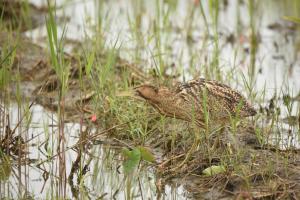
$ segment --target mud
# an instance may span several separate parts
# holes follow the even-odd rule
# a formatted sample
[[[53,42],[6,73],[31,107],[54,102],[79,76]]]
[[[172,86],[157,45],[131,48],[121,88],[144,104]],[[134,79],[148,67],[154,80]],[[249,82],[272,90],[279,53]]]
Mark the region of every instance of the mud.
[[[25,1],[9,0],[2,0],[0,6],[0,10],[2,21],[4,22],[4,26],[10,29],[15,30],[19,30],[22,32],[32,29],[33,29],[44,23],[44,20],[47,12],[47,8],[39,7]]]

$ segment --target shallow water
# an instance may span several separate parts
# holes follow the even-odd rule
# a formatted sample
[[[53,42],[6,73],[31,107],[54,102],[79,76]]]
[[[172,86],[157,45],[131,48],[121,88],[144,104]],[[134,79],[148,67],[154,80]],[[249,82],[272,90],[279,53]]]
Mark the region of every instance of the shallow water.
[[[127,199],[129,194],[126,188],[129,187],[130,194],[134,199],[149,198],[153,199],[157,197],[155,182],[157,181],[151,168],[146,169],[142,169],[132,175],[132,182],[128,184],[128,180],[124,175],[122,168],[122,159],[118,151],[108,145],[104,141],[103,144],[95,145],[90,145],[89,153],[84,155],[83,164],[90,158],[92,159],[88,167],[88,171],[81,185],[77,185],[77,175],[75,174],[73,180],[74,186],[68,185],[67,190],[67,196],[76,198],[76,190],[79,194],[78,198],[90,198],[94,199],[101,196],[105,199]],[[57,155],[52,150],[56,145],[55,143],[58,132],[57,127],[57,119],[55,114],[49,112],[39,105],[35,105],[31,108],[32,114],[32,118],[29,127],[20,127],[16,131],[27,131],[26,140],[30,140],[27,158],[36,161],[32,164],[21,167],[21,183],[27,186],[27,192],[35,199],[39,199],[52,198],[56,196],[58,186],[56,181],[59,162],[57,156],[48,162],[44,162],[48,156]],[[2,197],[18,198],[18,187],[20,184],[19,179],[18,168],[13,165],[12,170],[16,175],[10,177],[9,182],[9,186],[2,185],[3,191],[9,187],[9,192],[0,193]],[[80,125],[75,123],[69,123],[65,125],[65,136],[68,148],[73,146],[78,140],[78,136],[81,129]],[[170,185],[165,187],[165,194],[162,196],[167,199],[186,199],[186,193],[182,186],[172,186]],[[75,162],[78,150],[70,149],[66,151],[66,173],[69,177],[72,165]],[[18,106],[13,104],[8,112],[10,116],[15,116],[10,119],[11,127],[15,127],[20,119],[14,114],[18,112]],[[48,179],[44,179],[45,175],[44,171],[50,173]],[[36,166],[40,164],[40,168]],[[82,127],[83,131],[86,128]],[[50,176],[53,172],[53,177]]]
[[[147,68],[154,68],[159,61],[155,37],[154,35],[147,36],[147,33],[152,33],[153,24],[156,19],[160,24],[161,50],[168,66],[174,64],[185,75],[180,78],[185,81],[191,78],[191,71],[200,76],[204,76],[206,65],[210,65],[213,61],[215,44],[213,40],[214,32],[211,17],[207,17],[210,31],[206,33],[206,26],[201,15],[199,8],[195,9],[194,20],[190,23],[189,17],[197,1],[178,1],[177,7],[170,11],[169,19],[164,26],[162,19],[157,19],[157,6],[154,1],[146,1],[142,3],[143,11],[141,15],[141,34],[148,37],[140,39],[135,37],[127,18],[133,18],[135,9],[139,4],[135,1],[104,1],[101,10],[98,4],[91,0],[79,1],[69,1],[57,0],[57,5],[63,8],[57,11],[58,16],[67,18],[67,38],[82,41],[87,37],[92,37],[96,34],[93,29],[99,15],[103,17],[103,34],[106,47],[112,47],[116,41],[121,46],[120,53],[123,58],[135,61],[136,53],[141,57],[140,61]],[[293,1],[286,3],[269,1],[257,4],[254,17],[255,29],[259,36],[258,49],[255,58],[255,76],[252,84],[258,94],[265,93],[264,97],[255,98],[257,102],[253,102],[255,106],[262,105],[267,106],[274,95],[281,96],[285,93],[295,97],[300,91],[300,55],[298,47],[300,42],[299,31],[293,29],[293,24],[282,19],[283,16],[300,15],[293,8]],[[224,82],[241,91],[244,95],[249,96],[249,92],[243,82],[241,73],[249,80],[250,63],[251,63],[249,50],[250,46],[249,27],[250,20],[248,7],[246,2],[240,5],[238,0],[228,1],[228,5],[222,5],[220,9],[217,32],[220,36],[218,41],[219,55],[219,64]],[[118,172],[121,165],[120,156],[112,149],[104,145],[92,145],[92,158],[89,171],[79,191],[87,194],[93,199],[104,194],[104,199],[126,199],[129,194],[126,188],[129,184],[125,179],[123,173]],[[41,145],[39,150],[34,146],[29,147],[29,158],[34,159],[45,160],[47,155],[44,142],[54,140],[57,130],[54,126],[57,120],[55,115],[37,105],[32,108],[32,119],[28,129],[24,128],[27,134],[27,139],[35,137],[30,144]],[[130,190],[135,199],[152,199],[157,197],[155,182],[157,181],[151,168],[147,170],[142,170],[135,174]],[[57,181],[44,181],[42,175],[43,171],[35,167],[27,166],[26,172],[28,192],[36,198],[50,198],[52,191],[52,184]],[[279,122],[272,141],[284,147],[288,143],[298,148],[300,147],[297,135],[299,128]],[[183,187],[166,185],[164,199],[185,199],[189,196]],[[69,123],[65,127],[67,146],[71,146],[77,142],[80,124]],[[32,39],[45,46],[46,28],[43,26],[31,31],[26,32]],[[281,99],[277,103],[281,110],[281,118],[299,113],[299,101],[295,101],[292,112],[288,113]],[[69,149],[66,153],[66,174],[70,173],[71,165],[76,158],[76,152]],[[13,175],[10,180],[11,193],[4,196],[17,197],[18,181]],[[57,172],[58,161],[55,159],[51,162],[46,162],[42,167],[47,171]],[[18,121],[17,114],[18,110],[16,105],[11,105],[10,112],[12,128]],[[166,4],[160,3],[160,9],[167,13],[169,8]],[[210,16],[208,5],[204,5],[205,16]],[[37,5],[43,5],[44,1],[40,0],[30,0]],[[49,129],[49,139],[46,139],[45,129]],[[74,197],[69,185],[67,194]],[[191,34],[187,33],[187,28],[191,26]],[[232,43],[228,41],[231,36],[235,39]],[[262,120],[263,125],[269,123]],[[213,79],[218,77],[213,73]],[[269,28],[272,24],[276,28]],[[55,143],[49,143],[55,147]]]
[[[67,38],[81,41],[96,34],[93,28],[99,15],[103,18],[104,23],[102,33],[105,39],[105,46],[112,47],[116,41],[119,47],[121,56],[129,60],[135,60],[136,50],[140,54],[143,64],[147,68],[154,68],[156,63],[158,62],[155,39],[147,39],[146,35],[152,31],[154,21],[157,20],[157,6],[154,0],[136,4],[131,1],[114,1],[104,2],[100,9],[98,4],[91,0],[66,3],[62,0],[56,3],[64,8],[57,11],[57,15],[67,17]],[[294,24],[282,18],[286,16],[295,16],[299,14],[294,7],[295,1],[283,3],[275,3],[271,1],[256,4],[254,19],[255,29],[258,39],[258,46],[255,58],[255,73],[254,90],[259,94],[263,92],[265,103],[275,95],[288,94],[294,96],[298,95],[300,88],[300,63],[298,46],[300,41],[299,32]],[[179,69],[184,71],[182,79],[188,80],[192,77],[188,74],[192,71],[203,77],[203,68],[212,62],[214,54],[214,45],[213,41],[214,31],[208,5],[204,2],[204,11],[208,22],[209,32],[208,34],[199,9],[195,8],[193,21],[189,20],[189,15],[193,7],[197,6],[196,1],[178,1],[177,7],[172,10],[166,4],[160,3],[160,8],[165,13],[171,10],[165,26],[160,18],[160,26],[161,46],[164,57],[167,61],[166,65],[174,64]],[[221,4],[219,13],[218,28],[219,39],[218,43],[219,51],[219,64],[223,77],[223,82],[241,90],[246,96],[248,93],[242,79],[242,73],[248,81],[251,68],[250,51],[251,33],[249,8],[246,2],[238,4],[238,0],[234,0],[225,5]],[[134,15],[140,4],[142,8],[141,17],[141,23],[139,31],[146,37],[140,41],[133,34],[131,24],[127,21],[130,16],[134,24]],[[44,26],[26,33],[36,39],[46,36],[46,30]],[[191,30],[190,37],[187,32],[187,24],[191,21]],[[44,5],[41,0],[31,0],[38,5]],[[298,107],[298,101],[294,107]],[[297,112],[295,108],[293,114]]]
[[[64,9],[56,13],[67,17],[68,37],[81,41],[86,37],[94,37],[93,25],[97,22],[96,17],[101,16],[104,22],[102,33],[105,39],[105,46],[111,47],[117,42],[120,47],[120,55],[129,60],[135,60],[136,53],[140,54],[142,65],[146,68],[154,68],[159,62],[155,38],[147,39],[146,35],[152,32],[154,21],[158,21],[157,10],[163,10],[163,13],[171,12],[165,26],[162,19],[158,22],[161,28],[160,32],[162,52],[168,66],[173,65],[185,73],[181,78],[185,80],[191,79],[190,72],[199,76],[204,76],[205,67],[211,65],[214,55],[214,25],[211,19],[208,4],[204,2],[204,12],[206,16],[209,29],[208,33],[199,8],[195,8],[193,21],[190,20],[190,14],[195,6],[198,6],[197,1],[178,1],[177,6],[172,8],[166,4],[160,3],[158,9],[155,1],[147,1],[135,4],[134,1],[111,1],[103,3],[100,9],[98,3],[90,1],[70,2],[63,4],[64,1],[57,1],[58,6],[63,5]],[[254,30],[258,39],[257,53],[255,55],[255,76],[250,83],[251,60],[250,51],[251,34],[249,6],[247,2],[238,4],[238,0],[234,0],[220,6],[217,32],[219,36],[218,44],[219,52],[219,64],[223,78],[223,82],[241,91],[244,95],[249,96],[250,92],[242,79],[243,75],[257,95],[253,104],[258,110],[260,104],[266,106],[274,95],[280,97],[277,104],[281,111],[281,118],[298,115],[299,109],[299,101],[293,102],[292,111],[288,112],[282,101],[282,96],[287,94],[293,97],[300,94],[300,55],[298,47],[300,41],[299,32],[294,24],[282,18],[286,16],[298,16],[296,0],[284,3],[275,3],[271,1],[257,3],[253,19],[255,26]],[[132,30],[132,26],[129,22],[128,17],[135,23],[134,19],[135,13],[140,14],[141,18],[140,32],[145,38],[137,38]],[[34,31],[34,39],[46,35],[46,29],[43,27]],[[288,125],[281,123],[284,131],[290,129]],[[186,33],[190,25],[192,34]],[[36,0],[34,2],[40,5],[42,1]],[[142,12],[138,11],[141,6]],[[296,128],[293,132],[298,133]],[[213,79],[218,77],[213,75]]]

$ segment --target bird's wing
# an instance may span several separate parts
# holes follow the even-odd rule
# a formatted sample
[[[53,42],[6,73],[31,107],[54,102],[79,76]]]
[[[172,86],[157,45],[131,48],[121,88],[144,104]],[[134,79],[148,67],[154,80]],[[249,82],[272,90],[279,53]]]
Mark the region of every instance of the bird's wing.
[[[256,113],[254,109],[240,93],[234,90],[228,86],[224,84],[222,84],[216,81],[207,81],[206,83],[206,87],[212,95],[219,99],[219,102],[222,104],[223,108],[220,113],[221,116],[226,118],[226,116],[232,115],[236,115],[239,111],[239,115],[244,117],[251,116],[255,113]]]
[[[183,100],[187,101],[191,101],[191,99],[196,99],[201,105],[204,97],[203,95],[207,95],[206,98],[208,102],[207,107],[208,110],[217,109],[216,107],[219,107],[218,113],[218,117],[223,118],[227,117],[232,114],[235,114],[237,107],[241,104],[245,104],[247,103],[244,97],[239,93],[228,86],[224,84],[220,83],[216,81],[206,80],[202,78],[196,79],[181,84],[176,87],[176,92]]]

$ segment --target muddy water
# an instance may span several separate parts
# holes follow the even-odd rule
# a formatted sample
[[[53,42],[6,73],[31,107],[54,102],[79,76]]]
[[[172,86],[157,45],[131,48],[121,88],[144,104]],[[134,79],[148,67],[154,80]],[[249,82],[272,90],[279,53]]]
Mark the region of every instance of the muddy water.
[[[281,16],[298,14],[293,9],[293,4],[281,5],[276,2],[268,1],[257,5],[254,16],[255,30],[259,39],[258,48],[255,59],[255,71],[257,75],[253,85],[258,94],[265,91],[265,98],[258,102],[254,102],[258,109],[259,104],[268,106],[271,98],[276,94],[281,97],[285,92],[295,97],[300,91],[300,72],[299,46],[299,33],[295,29],[293,24],[283,20]],[[104,1],[101,10],[93,0],[85,1],[57,1],[57,5],[63,7],[56,13],[60,16],[65,16],[68,20],[67,38],[82,41],[86,35],[93,37],[94,33],[92,28],[98,14],[105,18],[105,27],[102,33],[105,38],[105,45],[109,47],[113,45],[118,37],[118,43],[121,47],[121,56],[129,60],[134,59],[138,47],[138,52],[144,60],[143,61],[148,68],[153,68],[158,61],[156,56],[155,38],[140,46],[130,29],[127,16],[133,16],[134,10],[133,1]],[[199,75],[203,75],[205,64],[209,65],[213,58],[214,51],[213,34],[213,22],[208,18],[209,33],[206,32],[206,26],[201,17],[200,9],[195,10],[191,33],[187,33],[190,14],[197,1],[179,1],[175,10],[171,11],[169,24],[170,30],[166,28],[161,30],[162,48],[168,66],[173,64],[185,72],[181,79],[191,79],[189,72],[195,72]],[[241,73],[249,80],[250,61],[250,17],[247,2],[238,5],[238,0],[220,6],[218,26],[219,42],[219,65],[224,76],[222,81],[242,91],[245,95],[249,94],[241,78]],[[83,188],[80,188],[80,192],[89,194],[92,199],[103,195],[104,199],[125,199],[128,194],[125,189],[128,185],[123,174],[119,172],[121,164],[119,155],[112,149],[103,144],[91,146],[93,159]],[[49,133],[58,133],[55,125],[57,120],[55,114],[49,113],[39,106],[33,106],[33,117],[28,131],[28,139],[34,137],[32,144],[41,145],[37,152],[35,145],[29,148],[29,157],[33,159],[45,160],[48,150],[42,142],[46,141],[45,127],[50,127]],[[156,181],[151,169],[141,170],[131,184],[131,191],[136,199],[157,198]],[[51,197],[53,181],[43,179],[43,170],[32,167],[27,167],[29,192],[37,198]],[[142,14],[141,33],[146,34],[150,30],[156,15],[157,8],[154,1],[145,1]],[[295,134],[298,129],[281,122],[275,136],[283,146],[287,143],[299,147]],[[183,187],[167,185],[165,191],[164,199],[185,199],[189,196]],[[66,124],[65,130],[69,147],[77,142],[80,124]],[[41,39],[46,36],[46,27],[40,27],[32,31],[25,33],[36,41],[43,43]],[[291,115],[296,115],[299,109],[299,101],[294,102],[292,113],[288,114],[281,100],[279,100],[278,105],[282,111],[281,118]],[[66,154],[67,167],[66,171],[68,176],[71,169],[71,164],[76,158],[77,153],[73,150],[68,150]],[[57,161],[55,158],[52,162],[43,164],[42,168],[47,171],[57,172]],[[11,106],[10,114],[15,117],[11,119],[12,126],[19,120],[16,118],[17,106]],[[15,197],[18,180],[12,178],[11,194],[7,195]],[[203,5],[206,16],[210,16],[208,5]],[[68,194],[74,197],[75,193],[68,185]],[[44,1],[32,0],[36,5],[43,5]],[[167,11],[168,6],[161,4],[159,8]],[[55,135],[49,134],[49,141],[55,140]],[[48,145],[57,146],[51,142]],[[290,129],[292,134],[287,134]]]

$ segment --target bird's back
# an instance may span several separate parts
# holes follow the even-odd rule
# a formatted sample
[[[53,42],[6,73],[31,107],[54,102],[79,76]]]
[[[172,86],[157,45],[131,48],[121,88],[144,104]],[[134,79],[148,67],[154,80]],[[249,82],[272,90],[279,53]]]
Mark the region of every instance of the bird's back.
[[[228,86],[224,84],[214,81],[206,80],[201,78],[199,79],[195,79],[182,84],[178,85],[175,91],[177,98],[181,99],[182,108],[186,110],[190,113],[194,113],[196,119],[204,121],[203,116],[206,114],[211,121],[216,121],[228,120],[232,116],[236,116],[238,113],[240,117],[245,117],[255,115],[256,113],[254,109],[246,100],[240,93],[232,89]]]

